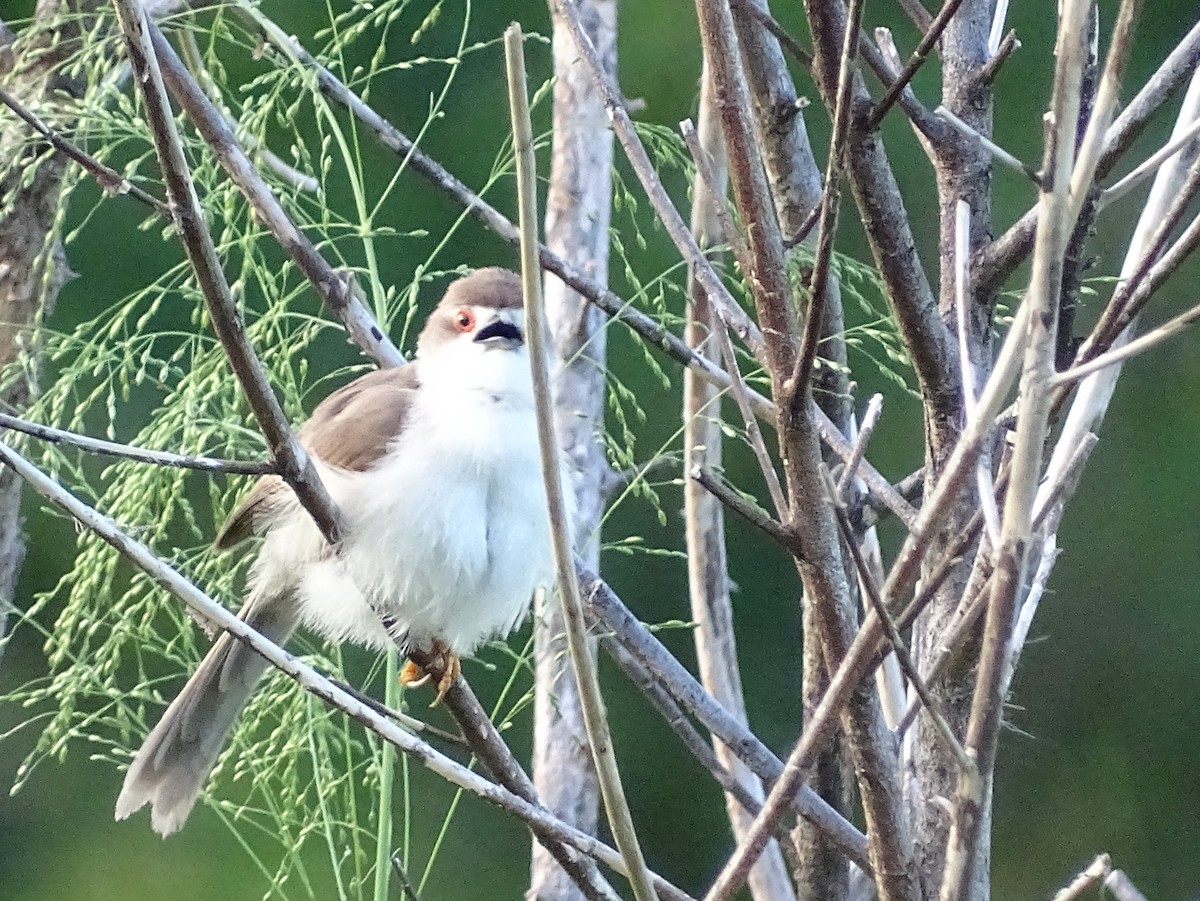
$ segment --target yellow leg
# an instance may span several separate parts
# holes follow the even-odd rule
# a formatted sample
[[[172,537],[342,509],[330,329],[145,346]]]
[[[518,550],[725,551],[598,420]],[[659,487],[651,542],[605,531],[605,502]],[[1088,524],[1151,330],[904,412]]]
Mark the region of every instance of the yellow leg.
[[[405,663],[405,664],[398,678],[401,685],[407,688],[415,688],[425,684],[429,681],[431,677],[429,673],[424,672],[417,664],[410,660]]]
[[[440,656],[443,663],[443,672],[438,684],[438,692],[430,708],[438,706],[461,672],[461,663],[458,656],[443,646],[440,652]]]
[[[429,669],[424,668],[411,660],[406,662],[399,676],[399,682],[407,688],[415,688],[426,684],[437,674],[434,670],[440,670],[437,686],[437,692],[431,708],[439,705],[461,672],[461,663],[459,657],[440,641],[435,640],[428,658]]]

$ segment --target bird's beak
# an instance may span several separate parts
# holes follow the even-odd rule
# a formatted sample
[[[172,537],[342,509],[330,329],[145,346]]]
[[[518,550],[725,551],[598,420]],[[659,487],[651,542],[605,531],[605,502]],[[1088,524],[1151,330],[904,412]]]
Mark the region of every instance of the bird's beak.
[[[498,318],[486,325],[477,332],[473,340],[478,343],[487,342],[493,340],[497,340],[505,344],[516,346],[523,343],[523,335],[521,329],[516,325]]]

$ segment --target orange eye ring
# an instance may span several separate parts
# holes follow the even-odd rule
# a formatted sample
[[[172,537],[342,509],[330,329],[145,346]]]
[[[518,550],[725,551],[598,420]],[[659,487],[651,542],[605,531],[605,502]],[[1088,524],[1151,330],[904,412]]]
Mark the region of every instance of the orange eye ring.
[[[461,308],[455,315],[453,319],[454,326],[457,331],[461,333],[466,333],[471,331],[475,328],[476,320],[474,313],[468,308]]]

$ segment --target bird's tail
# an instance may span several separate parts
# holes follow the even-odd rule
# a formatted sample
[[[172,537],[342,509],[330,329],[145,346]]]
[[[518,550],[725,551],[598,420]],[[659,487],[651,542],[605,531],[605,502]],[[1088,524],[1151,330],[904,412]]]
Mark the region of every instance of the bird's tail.
[[[269,663],[249,647],[226,633],[221,635],[140,748],[127,773],[115,809],[115,817],[120,821],[150,803],[153,829],[165,837],[182,828],[235,723]],[[239,614],[248,624],[276,643],[284,643],[298,625],[296,606],[288,593],[253,594]]]

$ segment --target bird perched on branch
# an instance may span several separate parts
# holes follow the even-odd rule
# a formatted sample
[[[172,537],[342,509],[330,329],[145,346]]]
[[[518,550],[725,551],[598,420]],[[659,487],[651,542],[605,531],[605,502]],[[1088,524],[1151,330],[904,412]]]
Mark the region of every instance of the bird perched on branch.
[[[250,571],[242,618],[279,644],[301,624],[335,641],[348,640],[380,650],[398,644],[431,654],[439,671],[437,704],[460,672],[459,659],[493,636],[505,636],[523,619],[534,591],[553,577],[546,497],[540,465],[520,281],[513,272],[491,267],[452,283],[420,334],[415,363],[364,375],[328,396],[297,432],[343,518],[343,540],[331,549],[285,483],[277,476],[262,477],[228,519],[214,542],[218,550],[230,547],[259,532],[266,536]],[[235,722],[268,664],[263,658],[228,635],[222,635],[152,731],[130,765],[115,809],[118,820],[151,803],[153,828],[165,836],[182,827]],[[428,678],[410,661],[400,681],[414,685]]]

